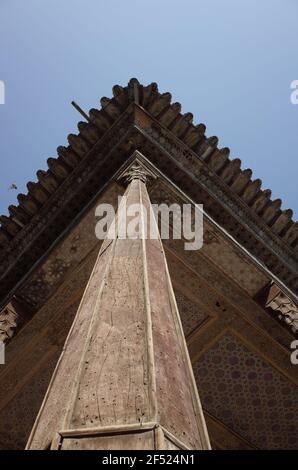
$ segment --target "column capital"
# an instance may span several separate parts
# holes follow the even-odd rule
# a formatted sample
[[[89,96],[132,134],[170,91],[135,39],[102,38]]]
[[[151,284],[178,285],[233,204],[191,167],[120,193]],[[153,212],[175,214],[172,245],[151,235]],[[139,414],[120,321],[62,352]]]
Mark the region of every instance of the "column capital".
[[[130,156],[128,165],[121,173],[117,179],[122,180],[127,184],[136,179],[141,181],[146,184],[149,180],[153,180],[157,179],[158,175],[147,165],[146,166],[145,157],[137,150]]]

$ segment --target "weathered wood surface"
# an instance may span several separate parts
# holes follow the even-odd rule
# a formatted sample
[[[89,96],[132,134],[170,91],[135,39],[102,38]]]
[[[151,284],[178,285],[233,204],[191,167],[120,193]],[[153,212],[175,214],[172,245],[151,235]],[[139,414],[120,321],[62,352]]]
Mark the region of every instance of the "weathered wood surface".
[[[144,218],[140,214],[139,221],[141,229],[137,239],[106,239],[103,243],[75,319],[27,445],[27,449],[43,449],[49,446],[56,435],[54,448],[83,449],[87,448],[102,449],[167,448],[166,439],[153,439],[149,431],[140,436],[138,432],[141,426],[151,422],[158,423],[171,433],[183,446],[193,449],[209,449],[209,441],[185,341],[162,245],[160,239],[144,239]],[[143,203],[148,211],[152,210],[145,183],[138,179],[133,179],[126,190],[127,204]],[[94,429],[94,436],[79,435],[73,438],[65,437],[65,433],[78,429]],[[133,432],[119,434],[119,427],[129,424]],[[103,436],[97,429],[110,426],[109,436]],[[118,218],[123,221],[125,209],[119,205]],[[57,441],[57,433],[61,433],[61,439]]]
[[[119,435],[110,435],[96,436],[84,438],[68,438],[63,440],[61,450],[129,450],[133,449],[144,450],[149,450],[154,448],[155,439],[154,430],[146,431],[138,433],[130,433]]]

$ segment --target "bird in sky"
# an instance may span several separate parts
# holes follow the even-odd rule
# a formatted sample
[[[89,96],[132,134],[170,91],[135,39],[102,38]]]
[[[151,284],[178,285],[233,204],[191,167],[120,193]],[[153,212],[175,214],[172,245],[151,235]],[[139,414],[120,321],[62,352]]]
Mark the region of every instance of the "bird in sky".
[[[16,183],[12,183],[9,187],[8,189],[11,190],[17,190],[17,186]]]

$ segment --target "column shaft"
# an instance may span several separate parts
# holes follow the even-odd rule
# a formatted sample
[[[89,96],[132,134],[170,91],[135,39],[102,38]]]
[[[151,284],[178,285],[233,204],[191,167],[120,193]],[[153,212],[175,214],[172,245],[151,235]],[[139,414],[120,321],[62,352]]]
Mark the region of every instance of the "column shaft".
[[[204,449],[209,448],[209,441],[172,286],[162,244],[159,237],[152,239],[145,234],[146,221],[143,212],[138,218],[140,228],[138,238],[120,239],[118,233],[115,239],[104,240],[77,313],[27,445],[28,449],[42,449],[48,447],[66,449],[156,449],[179,448]],[[152,209],[145,183],[140,179],[132,179],[125,193],[127,206],[140,203],[150,215]],[[123,200],[116,217],[124,226],[129,222]]]

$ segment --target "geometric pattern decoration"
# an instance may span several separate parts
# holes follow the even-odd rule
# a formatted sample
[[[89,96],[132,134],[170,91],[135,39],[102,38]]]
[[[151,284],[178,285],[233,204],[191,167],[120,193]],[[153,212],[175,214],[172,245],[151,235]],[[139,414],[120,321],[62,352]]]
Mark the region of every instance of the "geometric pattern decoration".
[[[41,405],[62,349],[64,343],[80,301],[80,295],[74,300],[70,300],[77,292],[79,293],[86,283],[93,265],[88,258],[83,265],[86,272],[75,271],[65,284],[64,289],[52,296],[50,301],[38,313],[32,320],[8,345],[6,357],[8,370],[4,370],[6,366],[0,366],[1,397],[0,402],[0,450],[17,450],[24,449],[37,414]],[[65,304],[59,312],[59,301]],[[12,349],[19,341],[19,350]],[[15,360],[15,353],[19,361]],[[12,366],[11,362],[18,362]],[[71,301],[70,305],[66,304]]]
[[[17,450],[24,449],[31,430],[45,394],[50,380],[60,355],[60,350],[48,360],[47,366],[37,372],[10,401],[1,411],[0,432],[0,450]]]
[[[298,423],[297,419],[298,403],[298,386],[291,383],[280,373],[256,354],[245,347],[236,336],[229,333],[221,337],[219,341],[200,357],[193,365],[194,371],[203,408],[233,431],[260,449],[298,449]]]
[[[184,334],[186,337],[199,326],[204,322],[205,322],[208,317],[206,313],[200,310],[201,308],[197,303],[193,302],[180,291],[175,288],[175,296],[179,311],[184,332]]]

